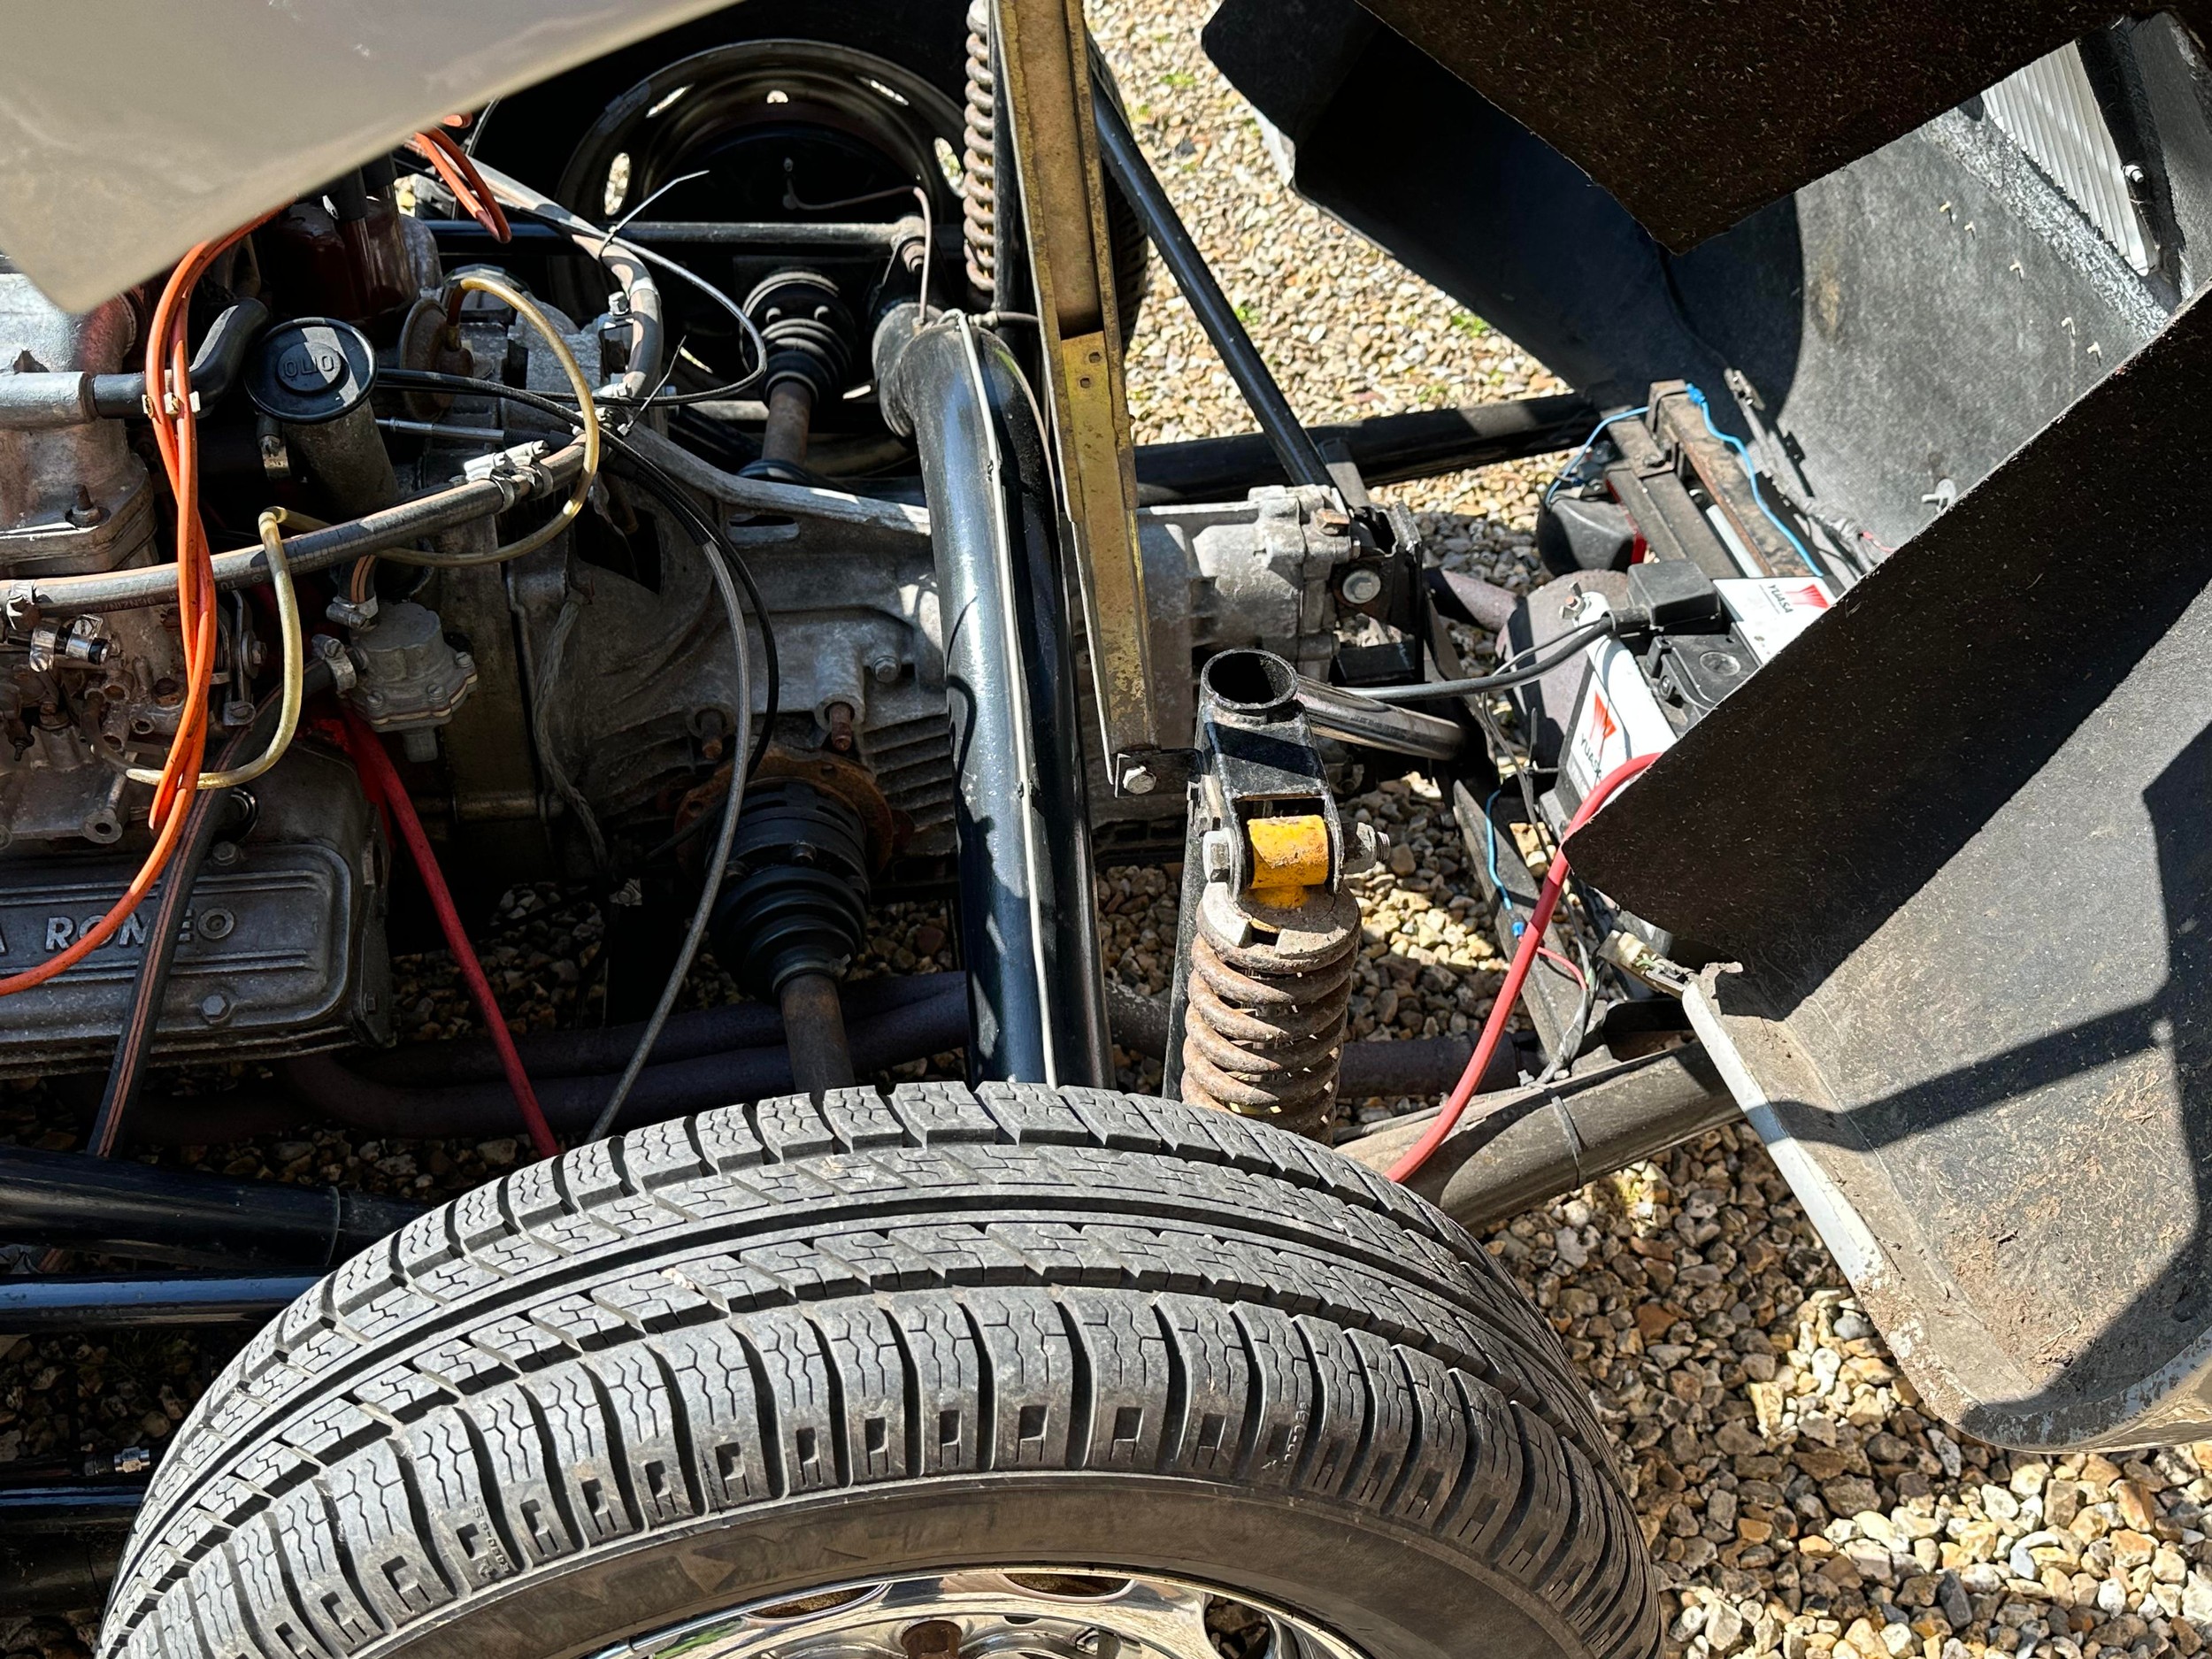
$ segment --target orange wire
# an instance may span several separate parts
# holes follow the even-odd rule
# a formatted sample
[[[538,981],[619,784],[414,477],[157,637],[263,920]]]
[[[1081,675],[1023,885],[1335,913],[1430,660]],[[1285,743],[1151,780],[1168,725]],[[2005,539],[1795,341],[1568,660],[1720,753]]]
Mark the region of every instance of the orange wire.
[[[166,867],[179,843],[204,761],[218,634],[214,570],[198,508],[197,421],[189,400],[188,298],[201,278],[221,254],[275,215],[273,211],[217,240],[196,245],[180,263],[165,286],[148,332],[145,384],[155,442],[177,506],[176,555],[180,643],[185,664],[184,701],[147,820],[155,842],[124,894],[100,920],[60,951],[29,969],[0,979],[0,996],[27,990],[58,976],[109,941],[136,910]]]
[[[442,130],[434,129],[413,134],[410,146],[431,165],[455,196],[459,205],[500,243],[511,241],[511,228],[500,205],[468,154]]]

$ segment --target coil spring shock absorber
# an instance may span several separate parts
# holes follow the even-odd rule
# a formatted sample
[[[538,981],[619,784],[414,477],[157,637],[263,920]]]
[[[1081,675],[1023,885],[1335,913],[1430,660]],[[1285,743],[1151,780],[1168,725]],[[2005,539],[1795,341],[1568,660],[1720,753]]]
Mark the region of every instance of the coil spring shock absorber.
[[[995,91],[990,39],[990,0],[972,0],[967,14],[966,99],[964,114],[962,186],[965,268],[970,285],[987,295],[993,290],[995,275],[995,212],[994,147]]]
[[[1225,884],[1210,883],[1192,937],[1181,1087],[1185,1102],[1268,1120],[1295,1133],[1318,1136],[1333,1105],[1359,926],[1358,903],[1349,893],[1312,892],[1288,907],[1233,897]]]
[[[1347,869],[1343,832],[1299,696],[1296,671],[1272,653],[1238,649],[1216,656],[1200,678],[1200,765],[1194,780],[1184,893],[1185,935],[1173,1002],[1181,1035],[1171,1056],[1171,1079],[1186,1102],[1266,1120],[1298,1133],[1319,1136],[1333,1108],[1360,926],[1357,901],[1340,883]]]

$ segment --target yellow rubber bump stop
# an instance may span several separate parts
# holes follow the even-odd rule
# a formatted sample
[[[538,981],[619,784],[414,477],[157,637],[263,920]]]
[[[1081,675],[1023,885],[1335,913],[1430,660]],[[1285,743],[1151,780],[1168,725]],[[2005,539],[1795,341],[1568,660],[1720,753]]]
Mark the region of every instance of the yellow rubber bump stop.
[[[1262,903],[1292,908],[1302,902],[1305,888],[1326,885],[1329,871],[1329,841],[1326,820],[1317,814],[1248,819],[1247,833],[1252,856],[1250,895]]]

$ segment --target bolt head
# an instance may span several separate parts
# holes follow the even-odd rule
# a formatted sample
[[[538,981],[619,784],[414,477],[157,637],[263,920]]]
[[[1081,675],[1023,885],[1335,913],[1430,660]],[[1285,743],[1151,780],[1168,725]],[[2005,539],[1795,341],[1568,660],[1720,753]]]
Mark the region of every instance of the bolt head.
[[[1371,603],[1381,595],[1383,586],[1381,576],[1372,569],[1357,568],[1346,572],[1340,586],[1340,591],[1348,603],[1356,605]]]
[[[230,999],[220,991],[208,993],[199,1002],[198,1010],[204,1022],[211,1025],[220,1023],[227,1018],[233,1009]]]
[[[1128,795],[1143,795],[1152,793],[1157,787],[1158,778],[1148,767],[1140,764],[1129,764],[1121,772],[1119,781],[1121,789]]]

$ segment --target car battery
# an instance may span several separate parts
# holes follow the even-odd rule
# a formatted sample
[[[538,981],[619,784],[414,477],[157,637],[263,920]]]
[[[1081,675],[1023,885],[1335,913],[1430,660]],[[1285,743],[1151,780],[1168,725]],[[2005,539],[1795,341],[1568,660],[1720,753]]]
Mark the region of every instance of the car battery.
[[[1808,576],[1712,579],[1686,560],[1660,560],[1631,566],[1624,599],[1617,606],[1594,592],[1580,595],[1573,618],[1577,626],[1609,614],[1632,620],[1612,635],[1594,641],[1584,649],[1580,680],[1557,756],[1559,808],[1570,816],[1605,775],[1634,757],[1663,750],[1825,613],[1835,598],[1824,580]]]

